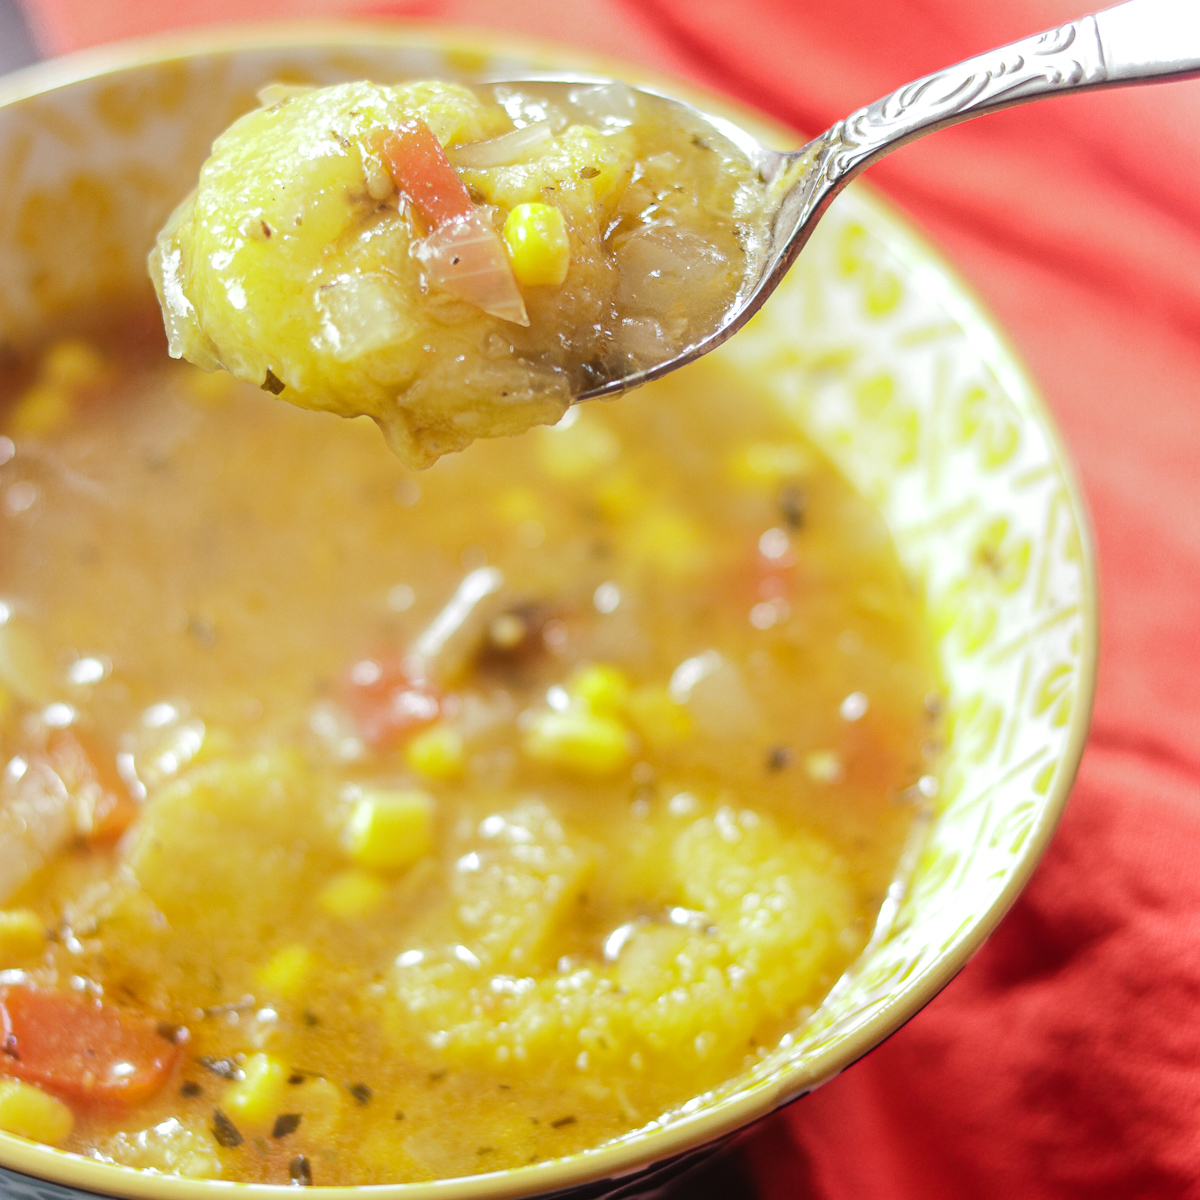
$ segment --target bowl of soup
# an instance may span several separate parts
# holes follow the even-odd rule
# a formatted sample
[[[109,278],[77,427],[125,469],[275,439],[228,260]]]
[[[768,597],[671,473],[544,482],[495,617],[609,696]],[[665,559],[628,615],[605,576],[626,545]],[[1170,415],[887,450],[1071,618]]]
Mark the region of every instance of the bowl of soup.
[[[0,103],[0,522],[0,1180],[14,1194],[202,1199],[232,1181],[251,1197],[298,1185],[407,1199],[649,1191],[752,1122],[827,1081],[900,1026],[954,976],[1003,915],[1044,851],[1072,784],[1090,713],[1095,655],[1095,584],[1085,508],[1045,408],[991,321],[933,252],[868,191],[850,189],[765,310],[717,353],[614,403],[574,405],[554,424],[475,444],[420,471],[397,460],[370,421],[293,408],[254,384],[170,358],[145,259],[223,128],[256,106],[262,86],[512,79],[557,67],[618,77],[622,68],[551,49],[399,27],[323,26],[130,45],[39,67],[4,82]],[[793,139],[709,96],[703,100],[785,143]]]

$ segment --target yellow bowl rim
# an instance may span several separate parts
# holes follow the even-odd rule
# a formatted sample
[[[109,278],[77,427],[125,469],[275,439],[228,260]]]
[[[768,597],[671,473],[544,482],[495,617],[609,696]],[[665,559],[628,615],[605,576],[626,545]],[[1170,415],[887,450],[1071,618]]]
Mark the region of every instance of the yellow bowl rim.
[[[491,1173],[424,1182],[319,1188],[323,1200],[503,1200],[627,1179],[646,1168],[722,1140],[835,1077],[910,1020],[951,981],[986,940],[1021,892],[1050,842],[1071,791],[1086,742],[1094,699],[1099,643],[1098,588],[1092,527],[1084,497],[1050,410],[1006,336],[957,270],[883,198],[860,182],[854,185],[876,223],[887,230],[888,246],[911,266],[927,266],[924,283],[939,282],[942,301],[1000,378],[1008,395],[1022,395],[1049,441],[1081,536],[1083,644],[1078,695],[1067,741],[1054,782],[1000,892],[990,907],[957,935],[930,970],[888,1002],[842,1042],[783,1072],[774,1088],[758,1086],[626,1139],[567,1157]],[[797,144],[797,133],[745,104],[663,72],[535,37],[421,21],[336,19],[218,25],[102,45],[29,66],[0,79],[0,107],[122,71],[215,54],[357,45],[417,47],[486,56],[541,57],[557,68],[627,80],[677,95],[705,110],[745,124],[765,140],[787,148]],[[279,1200],[280,1193],[295,1194],[288,1185],[188,1179],[103,1163],[0,1132],[0,1166],[93,1194],[151,1200],[213,1200],[213,1189],[236,1189],[239,1200]]]

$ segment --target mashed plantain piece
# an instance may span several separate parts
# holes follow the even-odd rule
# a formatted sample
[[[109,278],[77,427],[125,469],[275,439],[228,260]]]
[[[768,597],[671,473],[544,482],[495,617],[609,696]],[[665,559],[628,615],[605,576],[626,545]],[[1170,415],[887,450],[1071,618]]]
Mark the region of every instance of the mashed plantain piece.
[[[173,354],[211,371],[221,367],[300,406],[374,418],[402,460],[421,467],[479,437],[511,434],[559,420],[572,396],[589,386],[674,355],[713,329],[742,285],[757,234],[762,187],[735,148],[700,139],[653,102],[620,85],[513,90],[427,81],[388,86],[358,81],[320,89],[265,88],[261,108],[242,117],[216,140],[195,189],[168,219],[149,261]]]

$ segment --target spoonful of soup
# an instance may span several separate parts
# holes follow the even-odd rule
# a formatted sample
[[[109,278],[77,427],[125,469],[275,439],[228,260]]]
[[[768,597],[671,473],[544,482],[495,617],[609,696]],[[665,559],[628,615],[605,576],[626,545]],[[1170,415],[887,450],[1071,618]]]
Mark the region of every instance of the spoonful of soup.
[[[173,354],[210,370],[222,367],[301,406],[374,418],[401,459],[421,467],[479,437],[511,434],[558,419],[573,401],[614,395],[675,369],[722,343],[757,311],[805,245],[818,219],[846,183],[886,153],[919,137],[971,117],[1068,91],[1172,79],[1200,73],[1200,9],[1190,0],[1129,0],[1124,4],[922,78],[853,114],[798,150],[780,153],[732,123],[653,92],[606,80],[554,77],[467,86],[433,80],[387,85],[356,81],[319,89],[272,85],[260,92],[261,105],[220,135],[193,191],[168,220],[149,259]]]

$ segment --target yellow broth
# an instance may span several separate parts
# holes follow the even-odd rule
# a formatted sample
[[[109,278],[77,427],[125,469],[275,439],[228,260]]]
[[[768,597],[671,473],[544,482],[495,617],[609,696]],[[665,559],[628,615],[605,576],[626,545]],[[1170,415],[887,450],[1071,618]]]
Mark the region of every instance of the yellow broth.
[[[588,405],[520,439],[481,443],[418,474],[398,463],[367,423],[300,411],[231,378],[167,361],[145,322],[131,318],[120,334],[57,344],[8,373],[0,450],[4,553],[0,565],[0,744],[7,767],[0,781],[0,983],[92,995],[179,1038],[179,1062],[151,1098],[120,1110],[66,1100],[68,1128],[40,1135],[83,1153],[144,1168],[236,1180],[349,1184],[454,1177],[562,1156],[630,1132],[743,1072],[805,1018],[865,945],[934,765],[938,676],[922,607],[879,515],[748,381],[711,358],[611,405]],[[90,837],[87,813],[38,846],[5,816],[37,769],[64,776],[50,750],[64,733],[77,734],[137,803],[133,823],[115,844]]]

